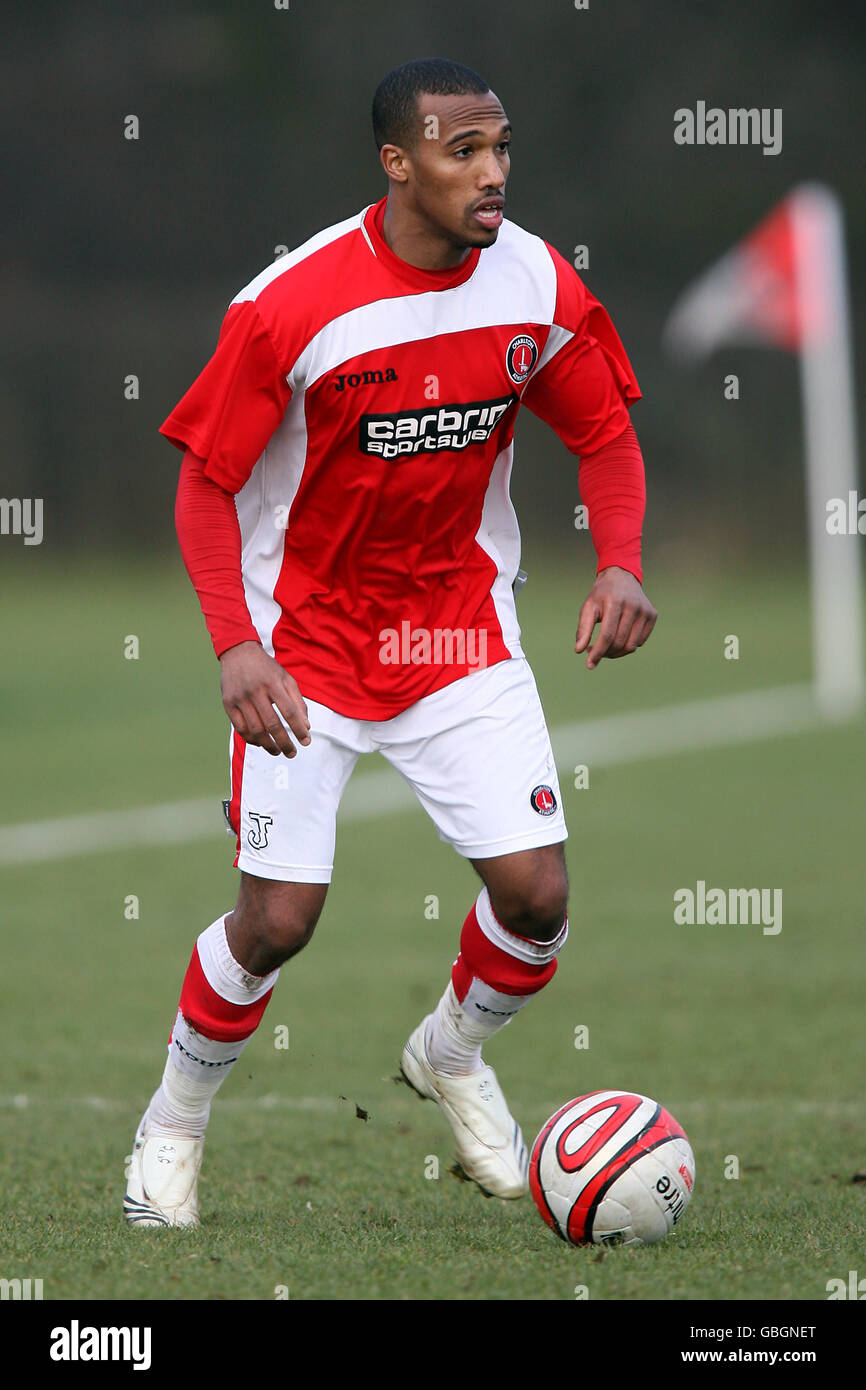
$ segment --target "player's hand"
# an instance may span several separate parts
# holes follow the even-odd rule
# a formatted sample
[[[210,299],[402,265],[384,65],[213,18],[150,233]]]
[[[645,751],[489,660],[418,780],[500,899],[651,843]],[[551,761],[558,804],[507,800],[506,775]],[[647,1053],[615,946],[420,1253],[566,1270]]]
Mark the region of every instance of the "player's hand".
[[[579,654],[587,650],[586,668],[593,670],[604,656],[611,659],[632,653],[647,640],[657,621],[657,612],[644,593],[638,580],[629,572],[618,567],[610,567],[600,572],[580,611],[575,650]],[[598,634],[593,643],[589,645],[596,623],[600,623]]]
[[[291,758],[298,752],[277,713],[282,714],[300,745],[310,744],[310,725],[306,706],[295,680],[256,642],[247,640],[225,651],[220,658],[222,699],[227,714],[233,726],[246,742],[261,747],[274,756],[282,753]]]

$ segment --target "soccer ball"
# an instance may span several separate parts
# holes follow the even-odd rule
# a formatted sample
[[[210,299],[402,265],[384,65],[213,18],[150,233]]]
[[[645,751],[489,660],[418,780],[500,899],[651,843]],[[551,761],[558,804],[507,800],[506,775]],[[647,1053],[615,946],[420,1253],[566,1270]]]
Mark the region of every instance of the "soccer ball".
[[[529,1180],[531,1192],[541,1216],[560,1238],[572,1244],[652,1244],[668,1234],[679,1221],[691,1197],[696,1169],[688,1137],[673,1116],[655,1101],[640,1094],[603,1089],[571,1100],[555,1112],[542,1128],[531,1149]]]

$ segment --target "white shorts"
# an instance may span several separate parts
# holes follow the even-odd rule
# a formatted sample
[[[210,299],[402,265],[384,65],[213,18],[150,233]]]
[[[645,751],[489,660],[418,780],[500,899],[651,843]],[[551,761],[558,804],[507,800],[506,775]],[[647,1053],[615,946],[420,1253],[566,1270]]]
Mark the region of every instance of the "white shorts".
[[[237,838],[236,867],[257,877],[294,882],[329,883],[332,875],[338,804],[360,754],[378,751],[407,779],[443,840],[467,858],[487,858],[563,841],[567,836],[553,753],[534,677],[525,656],[504,660],[452,682],[388,720],[373,722],[343,716],[314,700],[306,699],[312,741],[291,760],[246,743],[233,729],[230,736],[231,797],[227,807],[229,823]]]

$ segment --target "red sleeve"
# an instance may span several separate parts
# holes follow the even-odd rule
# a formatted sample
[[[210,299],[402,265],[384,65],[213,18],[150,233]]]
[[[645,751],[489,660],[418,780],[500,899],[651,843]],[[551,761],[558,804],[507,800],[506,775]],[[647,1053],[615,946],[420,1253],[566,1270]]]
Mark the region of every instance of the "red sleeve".
[[[587,508],[590,531],[598,557],[597,572],[612,565],[629,571],[641,582],[641,536],[646,498],[644,462],[633,425],[629,422],[624,432],[595,453],[582,457],[579,468],[579,483],[582,499]]]
[[[223,323],[216,351],[206,366],[161,427],[160,432],[172,442],[206,461],[205,475],[233,494],[241,490],[283,417],[292,394],[269,333],[253,301],[243,301],[230,306]]]
[[[573,454],[593,453],[623,432],[629,422],[628,407],[642,396],[626,352],[605,309],[583,284],[573,267],[552,247],[548,246],[557,274],[557,293],[554,320],[540,363],[523,394],[522,403],[552,427]]]
[[[233,496],[207,477],[200,461],[188,452],[182,464],[177,492],[175,513],[176,527],[183,559],[198,596],[217,656],[243,641],[260,641],[259,635],[252,623],[246,602],[241,569],[241,534]]]

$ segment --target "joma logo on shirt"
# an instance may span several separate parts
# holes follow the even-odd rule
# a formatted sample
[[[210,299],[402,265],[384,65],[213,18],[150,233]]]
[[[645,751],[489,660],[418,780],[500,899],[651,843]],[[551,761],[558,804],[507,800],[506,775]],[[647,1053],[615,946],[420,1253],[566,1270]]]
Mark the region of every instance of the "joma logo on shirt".
[[[384,370],[366,371],[362,373],[354,373],[347,375],[337,375],[334,384],[336,390],[343,391],[346,385],[353,388],[362,385],[380,384],[398,380],[396,371],[389,367]]]
[[[424,452],[459,451],[473,444],[485,444],[517,396],[512,394],[497,399],[467,404],[448,404],[433,410],[404,411],[379,415],[365,414],[360,417],[359,448],[365,454],[382,456],[387,459]]]

